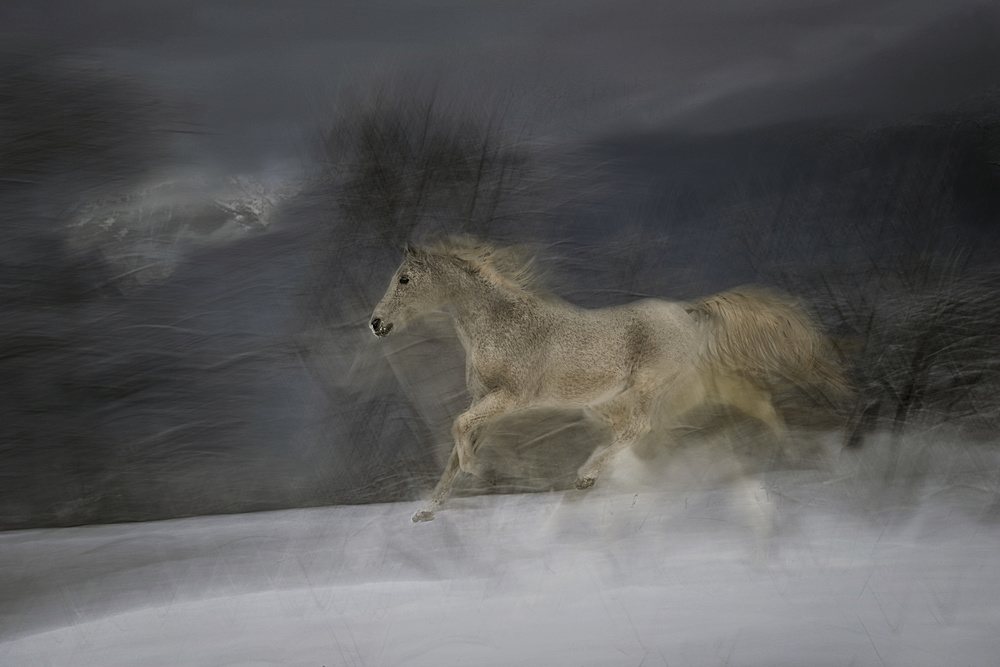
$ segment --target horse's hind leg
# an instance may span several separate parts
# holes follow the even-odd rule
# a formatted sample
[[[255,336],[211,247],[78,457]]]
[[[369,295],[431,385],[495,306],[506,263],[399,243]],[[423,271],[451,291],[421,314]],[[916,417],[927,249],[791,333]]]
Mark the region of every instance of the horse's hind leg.
[[[641,419],[635,421],[622,430],[611,445],[595,454],[580,470],[574,485],[578,489],[583,490],[593,486],[606,463],[620,452],[633,444],[643,435],[650,430],[648,417],[643,424]]]
[[[679,417],[702,404],[706,398],[706,388],[699,371],[693,366],[675,377],[665,390],[662,383],[651,383],[632,387],[609,401],[591,408],[614,430],[616,437],[610,446],[595,453],[580,470],[576,482],[576,489],[586,489],[593,485],[605,465],[615,456],[651,430],[652,410],[656,407],[658,425],[669,429]]]
[[[778,444],[786,455],[794,455],[788,450],[790,441],[787,425],[775,409],[770,392],[745,379],[730,376],[716,375],[713,382],[716,393],[716,400],[720,403],[728,405],[758,420],[764,424],[772,431]]]
[[[443,474],[429,498],[420,510],[413,515],[412,522],[419,522],[434,520],[436,511],[450,495],[453,482],[459,470],[459,461],[457,449],[453,448]]]
[[[615,438],[610,446],[595,453],[580,470],[575,485],[577,489],[586,489],[594,484],[605,464],[620,452],[633,444],[651,429],[651,419],[652,405],[656,397],[654,392],[647,389],[632,387],[606,402],[591,408],[615,431]]]
[[[777,413],[774,407],[770,393],[747,380],[730,376],[715,376],[714,381],[718,401],[727,404],[762,422],[770,428],[777,438],[782,439],[787,436],[787,427],[784,421]]]

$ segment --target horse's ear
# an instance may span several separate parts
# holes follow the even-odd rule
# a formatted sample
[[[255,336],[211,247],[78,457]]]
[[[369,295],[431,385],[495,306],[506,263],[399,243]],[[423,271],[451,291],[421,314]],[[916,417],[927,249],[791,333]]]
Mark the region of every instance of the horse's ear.
[[[403,251],[404,257],[411,260],[421,260],[423,256],[423,252],[421,250],[409,243],[404,246]]]

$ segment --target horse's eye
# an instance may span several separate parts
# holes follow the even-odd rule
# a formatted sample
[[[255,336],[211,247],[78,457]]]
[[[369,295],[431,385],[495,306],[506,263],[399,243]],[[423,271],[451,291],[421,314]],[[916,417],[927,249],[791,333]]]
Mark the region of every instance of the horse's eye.
[[[409,282],[409,278],[405,276],[403,276],[399,278],[399,283],[402,284],[406,284]]]

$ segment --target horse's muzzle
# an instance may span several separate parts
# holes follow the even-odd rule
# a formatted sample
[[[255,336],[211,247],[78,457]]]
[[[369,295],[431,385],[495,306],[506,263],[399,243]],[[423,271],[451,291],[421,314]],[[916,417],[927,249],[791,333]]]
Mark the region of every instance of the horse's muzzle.
[[[370,323],[373,333],[378,337],[384,337],[389,334],[393,327],[391,323],[387,324],[383,323],[381,319],[376,317]]]

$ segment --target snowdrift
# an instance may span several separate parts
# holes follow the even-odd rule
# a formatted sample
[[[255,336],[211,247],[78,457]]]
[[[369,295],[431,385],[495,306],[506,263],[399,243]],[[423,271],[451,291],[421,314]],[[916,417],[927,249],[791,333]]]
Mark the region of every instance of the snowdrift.
[[[725,482],[704,472],[718,469],[718,460],[674,460],[668,474],[654,478],[645,462],[629,455],[593,490],[456,498],[429,524],[410,523],[418,503],[341,507],[124,525],[0,533],[0,663],[7,665],[547,665],[993,665],[1000,650],[1000,535],[996,519],[997,456],[988,449],[940,444],[930,435],[906,444],[907,461],[887,483],[874,455],[841,453],[832,470],[784,470]]]

